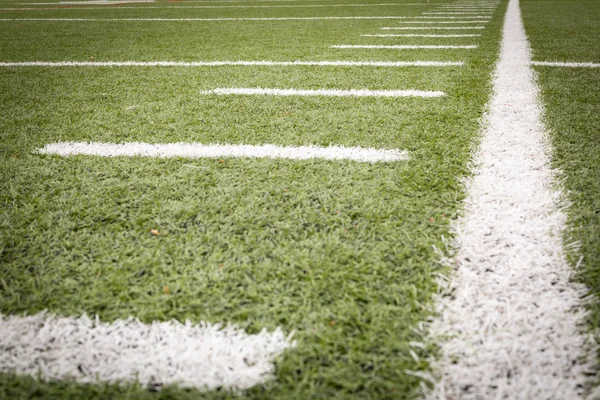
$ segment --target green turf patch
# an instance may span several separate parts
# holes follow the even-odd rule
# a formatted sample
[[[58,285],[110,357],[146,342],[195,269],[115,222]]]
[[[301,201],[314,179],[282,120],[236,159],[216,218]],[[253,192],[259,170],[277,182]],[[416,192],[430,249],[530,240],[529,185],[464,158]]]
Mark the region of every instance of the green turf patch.
[[[327,48],[378,30],[390,21],[342,21],[263,24],[161,24],[161,31],[148,24],[19,23],[7,26],[2,51],[4,60],[68,60],[95,57],[113,60],[192,59],[300,59],[402,60],[406,59],[465,60],[464,68],[267,68],[263,67],[181,68],[6,68],[0,70],[0,205],[0,310],[4,313],[34,313],[46,308],[61,315],[97,314],[108,321],[133,315],[146,322],[170,319],[235,323],[251,334],[265,327],[296,331],[297,348],[284,354],[277,364],[276,380],[242,394],[246,398],[412,398],[419,381],[403,371],[428,369],[424,350],[418,363],[409,353],[409,341],[422,339],[412,328],[428,317],[436,274],[442,272],[432,246],[442,247],[442,235],[448,235],[449,221],[460,213],[461,178],[468,174],[467,163],[479,131],[479,121],[490,93],[490,74],[497,56],[502,20],[500,11],[481,38],[471,38],[477,50],[389,52],[345,51]],[[355,145],[409,150],[411,160],[388,164],[250,159],[203,160],[40,156],[35,149],[59,140],[175,142],[179,141],[295,145]],[[197,398],[200,393],[171,387],[154,394],[138,386],[89,386],[72,383],[41,383],[7,374],[0,376],[1,395],[13,398]],[[201,95],[199,91],[221,87],[260,87],[286,88],[385,89],[443,90],[449,95],[442,99],[288,98]],[[201,394],[203,398],[228,398],[234,395],[224,391]],[[281,15],[305,15],[290,9]]]

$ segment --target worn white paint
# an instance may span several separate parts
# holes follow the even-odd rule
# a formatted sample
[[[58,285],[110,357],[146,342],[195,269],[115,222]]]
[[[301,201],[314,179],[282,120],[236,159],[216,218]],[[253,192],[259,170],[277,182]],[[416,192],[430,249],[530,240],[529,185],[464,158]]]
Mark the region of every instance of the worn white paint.
[[[407,90],[376,90],[354,89],[347,90],[331,89],[319,89],[315,90],[297,89],[281,89],[259,88],[217,88],[217,89],[201,92],[201,94],[234,95],[259,95],[282,96],[318,96],[341,97],[421,97],[428,98],[445,96],[445,92],[435,91]]]
[[[325,61],[291,61],[287,62],[271,61],[203,61],[191,62],[169,61],[99,61],[95,62],[81,61],[65,61],[61,62],[39,61],[31,61],[27,62],[0,62],[0,67],[202,67],[225,66],[290,66],[349,67],[438,67],[464,66],[464,62],[437,61]]]

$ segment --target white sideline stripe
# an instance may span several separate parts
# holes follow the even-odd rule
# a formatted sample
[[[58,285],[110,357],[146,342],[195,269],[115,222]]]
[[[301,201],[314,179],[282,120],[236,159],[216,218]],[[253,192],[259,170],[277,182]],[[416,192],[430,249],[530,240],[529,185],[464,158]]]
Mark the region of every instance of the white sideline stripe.
[[[468,37],[478,37],[482,34],[363,34],[360,36],[371,37],[426,37],[445,38]]]
[[[431,394],[430,399],[579,399],[587,379],[583,373],[593,364],[582,360],[585,339],[580,333],[585,326],[586,312],[578,300],[586,294],[584,286],[569,282],[572,271],[565,258],[561,237],[566,222],[564,195],[555,185],[559,178],[551,166],[551,147],[542,119],[543,114],[535,73],[530,66],[531,54],[521,18],[518,0],[510,0],[504,23],[501,51],[493,80],[493,92],[481,143],[474,162],[475,171],[468,188],[464,215],[454,227],[457,236],[458,252],[449,262],[458,267],[454,282],[447,282],[447,296],[438,296],[438,315],[431,327],[433,338],[448,338],[442,345],[442,356],[439,366],[444,376]]]
[[[292,61],[288,62],[268,61],[217,61],[195,62],[159,61],[142,62],[130,61],[117,62],[113,61],[103,62],[72,61],[56,62],[48,62],[37,61],[33,62],[0,62],[0,67],[127,67],[131,66],[136,67],[200,67],[223,66],[334,66],[361,67],[365,66],[380,67],[408,67],[412,66],[423,67],[438,67],[463,66],[465,62],[427,61],[399,61],[395,62],[375,61]]]
[[[379,29],[386,30],[482,30],[486,28],[482,26],[478,26],[474,27],[473,26],[469,27],[383,27]]]
[[[409,159],[408,152],[396,149],[383,149],[337,146],[324,147],[310,146],[280,146],[267,144],[263,145],[232,145],[188,143],[153,144],[136,142],[119,144],[113,143],[60,142],[46,145],[38,151],[42,154],[52,154],[64,156],[79,155],[87,155],[109,157],[130,156],[166,158],[178,157],[189,158],[219,158],[236,157],[259,158],[278,158],[298,160],[316,159],[335,160],[348,160],[360,162],[391,162]]]
[[[338,17],[271,17],[225,18],[1,18],[0,21],[88,21],[98,21],[102,22],[109,21],[180,21],[186,22],[203,21],[275,21],[298,20],[367,20],[403,19],[407,16],[340,16]],[[485,23],[488,21],[462,21],[465,23],[470,23],[481,22]],[[439,23],[437,22],[430,22],[414,21],[413,23]],[[451,23],[449,22],[438,22],[441,23]],[[453,23],[461,23],[459,22],[450,22]],[[406,22],[411,23],[411,21]]]
[[[424,98],[445,96],[445,93],[440,91],[401,90],[338,90],[322,89],[312,90],[290,89],[247,88],[215,88],[217,89],[200,92],[203,94],[232,95],[263,95],[286,96],[321,96],[344,97],[424,97]]]
[[[134,318],[107,323],[83,315],[79,318],[65,318],[43,313],[32,316],[0,316],[0,371],[29,375],[37,378],[39,372],[44,380],[53,380],[69,378],[81,383],[108,382],[112,383],[137,382],[146,387],[159,388],[164,385],[173,384],[207,390],[223,387],[241,390],[246,389],[271,379],[274,371],[273,360],[286,349],[293,348],[296,344],[278,328],[271,333],[264,330],[257,334],[250,335],[234,326],[224,326],[202,322],[196,325],[188,321],[181,323],[174,321],[145,324]]]
[[[333,45],[335,46],[330,46],[331,48],[350,49],[360,48],[365,49],[474,49],[478,47],[475,45]]]
[[[531,65],[536,66],[540,66],[563,67],[567,67],[576,68],[580,67],[587,68],[600,68],[600,63],[582,62],[558,62],[536,61],[532,61]]]

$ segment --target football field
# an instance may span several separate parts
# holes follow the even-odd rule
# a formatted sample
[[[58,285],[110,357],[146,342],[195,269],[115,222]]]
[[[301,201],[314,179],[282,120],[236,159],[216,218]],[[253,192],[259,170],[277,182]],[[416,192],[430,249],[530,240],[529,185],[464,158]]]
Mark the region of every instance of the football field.
[[[600,327],[600,119],[600,3],[592,0],[295,0],[0,0],[0,399],[387,399],[578,398],[598,394],[596,330]]]

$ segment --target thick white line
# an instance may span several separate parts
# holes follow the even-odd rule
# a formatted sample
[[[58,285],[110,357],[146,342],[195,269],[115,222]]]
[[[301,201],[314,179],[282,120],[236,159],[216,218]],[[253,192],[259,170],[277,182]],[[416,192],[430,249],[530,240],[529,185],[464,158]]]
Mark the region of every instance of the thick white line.
[[[583,68],[600,68],[600,63],[582,62],[558,62],[536,61],[532,61],[530,65],[537,66],[543,66],[560,67]]]
[[[99,22],[122,21],[155,21],[178,22],[213,21],[281,21],[296,20],[301,21],[324,20],[378,20],[403,19],[408,17],[402,16],[340,16],[338,17],[283,17],[229,18],[2,18],[0,21],[10,22],[11,21],[95,21]],[[459,22],[428,22],[416,21],[412,23],[461,23]],[[488,21],[462,21],[465,23],[473,23],[480,22],[485,23]],[[409,20],[407,23],[411,23]]]
[[[271,333],[264,330],[258,334],[248,335],[244,331],[231,326],[223,327],[202,322],[196,326],[188,321],[182,324],[176,321],[145,324],[134,318],[107,323],[84,316],[77,318],[62,318],[43,313],[32,316],[0,316],[0,371],[30,375],[37,379],[39,373],[44,380],[71,379],[83,383],[107,382],[116,383],[139,381],[143,386],[157,389],[164,385],[173,384],[207,390],[223,387],[241,390],[260,384],[271,378],[274,371],[273,360],[285,350],[295,346],[290,334],[287,338],[279,328]]]
[[[346,49],[354,49],[358,48],[367,49],[474,49],[478,47],[475,45],[335,45],[329,47],[333,48]]]
[[[473,26],[469,27],[383,27],[379,29],[386,30],[482,30],[486,28],[482,26],[471,27]]]
[[[436,338],[449,338],[442,345],[441,367],[444,375],[430,398],[491,399],[577,399],[584,389],[586,364],[582,361],[584,338],[580,333],[585,315],[579,300],[586,292],[582,286],[569,282],[572,271],[566,261],[562,248],[561,236],[566,218],[562,210],[564,195],[555,186],[557,176],[550,166],[551,149],[542,120],[543,113],[533,70],[529,65],[531,54],[521,19],[518,0],[510,0],[504,24],[501,53],[493,81],[493,93],[482,140],[475,162],[475,172],[465,204],[465,214],[456,227],[457,238],[460,245],[456,259],[458,269],[456,279],[448,288],[452,295],[439,297],[439,316],[430,329]]]
[[[436,91],[404,90],[338,90],[324,89],[312,90],[290,89],[245,88],[217,88],[217,89],[201,92],[201,94],[234,95],[262,95],[285,96],[321,96],[344,97],[423,97],[425,98],[446,96],[444,92]]]
[[[233,157],[256,158],[278,158],[298,160],[316,159],[335,160],[347,160],[361,162],[392,162],[405,160],[409,158],[407,152],[396,149],[391,150],[370,148],[335,146],[326,147],[308,146],[301,146],[253,145],[232,145],[189,143],[154,144],[137,142],[120,144],[112,143],[60,142],[47,145],[38,151],[43,154],[52,154],[64,156],[79,155],[88,155],[109,157],[130,156],[166,158],[178,157],[187,158],[222,158]]]
[[[444,38],[470,37],[478,37],[482,34],[363,34],[360,36],[371,37],[423,37]]]
[[[463,66],[465,62],[431,61],[399,61],[395,62],[375,61],[292,61],[288,62],[268,61],[216,61],[194,62],[162,61],[139,62],[135,61],[129,61],[117,62],[113,61],[103,62],[72,61],[56,62],[33,61],[35,62],[0,62],[0,67],[130,67],[201,67],[224,66],[316,66],[369,67],[440,67]]]

